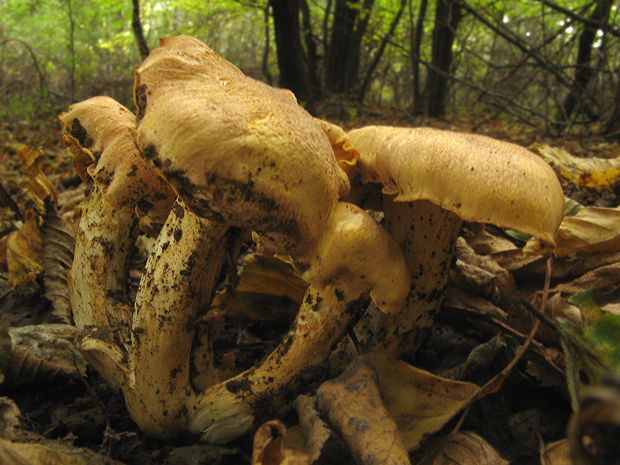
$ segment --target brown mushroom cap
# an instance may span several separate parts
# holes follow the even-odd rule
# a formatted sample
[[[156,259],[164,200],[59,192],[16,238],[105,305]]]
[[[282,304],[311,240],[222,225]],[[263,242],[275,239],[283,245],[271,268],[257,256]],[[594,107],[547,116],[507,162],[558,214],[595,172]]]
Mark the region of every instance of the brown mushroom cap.
[[[86,184],[92,184],[93,179],[101,188],[104,198],[116,209],[126,211],[137,210],[140,216],[146,215],[152,220],[163,225],[176,196],[168,184],[144,161],[134,143],[132,133],[135,123],[135,114],[111,98],[100,96],[70,106],[68,112],[60,114],[59,118],[66,132],[63,140],[74,156],[74,169]]]
[[[554,235],[562,219],[564,211],[564,195],[554,172],[544,161],[524,148],[483,136],[426,128],[400,128],[381,126],[373,126],[349,131],[349,137],[360,154],[358,169],[364,182],[382,183],[384,193],[396,195],[395,201],[408,202],[420,199],[426,199],[456,214],[465,221],[483,222],[515,230],[537,237],[548,243],[554,243]]]
[[[199,216],[253,230],[260,235],[262,244],[273,253],[294,255],[304,253],[321,235],[333,202],[349,190],[348,177],[337,167],[330,141],[315,120],[299,106],[289,92],[284,92],[249,78],[197,39],[182,36],[161,39],[159,46],[136,71],[135,98],[139,109],[136,138],[145,155],[171,184],[189,208]]]

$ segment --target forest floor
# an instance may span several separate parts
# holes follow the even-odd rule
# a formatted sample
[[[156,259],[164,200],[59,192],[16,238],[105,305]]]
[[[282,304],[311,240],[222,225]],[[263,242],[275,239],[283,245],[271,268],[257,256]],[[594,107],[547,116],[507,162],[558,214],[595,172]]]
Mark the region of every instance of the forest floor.
[[[34,362],[35,368],[16,368],[14,359],[0,358],[5,378],[0,391],[0,463],[58,463],[189,464],[250,464],[254,437],[248,434],[224,446],[208,446],[188,437],[167,441],[151,439],[140,431],[126,413],[123,397],[89,367],[48,367],[40,360]],[[572,403],[562,371],[564,364],[562,348],[556,333],[543,325],[533,343],[499,390],[472,404],[460,429],[475,432],[503,457],[515,464],[539,463],[548,446],[565,438]],[[531,328],[534,317],[521,307],[505,318],[510,331],[497,331],[498,325],[481,324],[475,319],[476,308],[459,306],[447,298],[430,335],[416,354],[405,354],[403,359],[432,373],[450,376],[482,385],[506,367]],[[321,116],[347,129],[372,124],[431,127],[483,134],[530,148],[534,143],[561,147],[578,157],[615,158],[620,156],[620,146],[598,134],[596,125],[562,136],[544,132],[544,127],[491,117],[464,115],[449,121],[435,121],[413,118],[401,109],[354,107],[326,104]],[[24,182],[29,178],[19,159],[28,146],[41,151],[44,159],[39,166],[58,192],[58,211],[64,219],[69,218],[85,194],[72,169],[71,156],[62,143],[61,125],[52,123],[36,128],[25,123],[0,128],[0,168],[2,183],[26,219],[37,217],[31,197],[25,194]],[[235,351],[234,371],[249,367],[270,352],[280,342],[295,314],[289,313],[288,322],[228,319],[214,348],[216,360],[223,360],[228,352]],[[52,322],[50,301],[44,296],[43,269],[31,263],[31,270],[21,270],[22,284],[6,289],[0,297],[0,321],[5,328],[26,327]],[[544,284],[544,258],[509,272],[516,288],[514,296],[536,303]],[[561,180],[566,195],[584,206],[615,208],[620,204],[620,182],[600,191]],[[561,276],[552,278],[550,295],[559,295],[564,303],[571,293],[557,290],[562,284],[573,290],[587,273],[620,260],[607,259],[618,251],[599,251],[600,262],[585,267],[581,261]],[[454,261],[448,295],[457,289],[499,306],[495,280],[489,288],[478,287]],[[0,274],[4,288],[8,279],[7,247],[9,235],[22,224],[4,199],[0,236]],[[594,299],[600,306],[620,303],[619,279],[583,284],[593,288]],[[354,463],[346,447],[336,441],[315,463]],[[472,351],[494,340],[499,341],[493,356],[473,367],[467,361]],[[46,458],[20,462],[10,444],[42,445],[36,453]],[[497,228],[488,228],[484,234],[512,242],[517,250],[525,243]],[[434,437],[448,436],[462,416],[458,413]],[[137,284],[144,257],[137,257],[131,273],[134,288]],[[430,452],[428,440],[412,457],[413,464]],[[461,235],[466,240],[477,234],[478,228],[465,224]],[[295,412],[282,418],[287,427],[296,425]],[[478,256],[494,254],[473,246]],[[454,376],[455,369],[467,372],[467,376]],[[44,346],[43,338],[36,338],[35,346]],[[33,343],[20,345],[28,352]],[[567,260],[559,265],[567,269]]]

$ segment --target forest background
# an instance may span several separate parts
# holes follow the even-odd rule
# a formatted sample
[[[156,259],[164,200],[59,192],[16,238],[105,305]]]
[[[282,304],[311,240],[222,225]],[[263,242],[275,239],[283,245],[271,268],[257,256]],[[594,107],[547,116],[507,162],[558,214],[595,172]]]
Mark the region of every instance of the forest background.
[[[97,95],[109,95],[132,109],[133,68],[158,44],[158,38],[186,33],[202,40],[253,78],[293,90],[301,104],[314,113],[326,100],[403,109],[410,120],[420,116],[448,118],[458,115],[482,115],[482,121],[503,117],[546,130],[566,130],[584,125],[615,138],[620,130],[620,87],[618,6],[614,0],[532,0],[508,1],[484,0],[340,0],[203,1],[187,0],[118,2],[111,0],[28,0],[4,0],[0,2],[0,115],[7,123],[51,121],[70,104]],[[357,111],[342,105],[338,120],[355,121]]]

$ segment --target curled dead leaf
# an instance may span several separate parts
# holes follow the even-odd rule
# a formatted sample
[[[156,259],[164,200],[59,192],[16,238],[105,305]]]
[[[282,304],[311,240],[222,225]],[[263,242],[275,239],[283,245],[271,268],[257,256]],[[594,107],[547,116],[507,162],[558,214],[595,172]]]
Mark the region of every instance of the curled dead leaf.
[[[320,457],[323,446],[330,437],[330,431],[326,424],[320,417],[315,407],[315,402],[316,398],[303,395],[299,395],[293,404],[298,413],[299,423],[306,440],[311,462],[313,462]]]
[[[365,358],[358,358],[352,362],[340,377],[323,383],[317,392],[317,407],[325,415],[347,444],[353,455],[357,464],[361,465],[380,464],[387,465],[406,464],[410,463],[406,450],[400,437],[396,423],[384,406],[377,384],[377,376],[371,364]]]
[[[252,457],[252,465],[307,465],[311,464],[309,456],[297,448],[289,447],[284,445],[284,440],[286,433],[286,429],[282,423],[278,420],[273,420],[263,424],[257,431],[254,438],[254,447]]]
[[[473,432],[467,431],[460,432],[438,440],[430,447],[430,451],[422,460],[418,462],[418,465],[477,465],[481,464],[490,465],[506,465],[510,463],[507,460],[503,459],[499,453],[482,438]]]
[[[34,281],[37,275],[41,274],[44,270],[44,257],[43,242],[37,220],[35,219],[30,219],[17,231],[12,232],[9,237],[7,245],[7,263],[9,271],[9,276],[6,288],[11,289],[16,286],[28,283]]]

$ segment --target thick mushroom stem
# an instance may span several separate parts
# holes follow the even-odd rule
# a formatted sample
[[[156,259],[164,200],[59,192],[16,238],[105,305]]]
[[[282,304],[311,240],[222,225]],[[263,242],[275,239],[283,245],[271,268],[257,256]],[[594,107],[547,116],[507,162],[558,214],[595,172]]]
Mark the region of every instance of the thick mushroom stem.
[[[138,219],[136,214],[118,211],[104,200],[99,186],[93,185],[84,209],[76,237],[75,258],[72,268],[69,273],[70,296],[75,324],[78,329],[83,329],[87,326],[108,326],[128,329],[131,321],[131,308],[127,294],[128,258],[133,249],[138,229]]]
[[[393,202],[393,196],[385,196],[384,209],[385,227],[400,248],[411,273],[412,286],[402,311],[392,315],[383,313],[373,306],[364,314],[354,329],[364,352],[371,352],[378,349],[387,349],[390,354],[397,358],[404,351],[417,349],[432,325],[441,304],[448,280],[450,267],[462,221],[457,215],[425,200],[419,200],[411,202]],[[347,363],[357,354],[350,340],[345,340],[332,357],[333,361],[339,360],[343,365]]]
[[[225,259],[228,225],[212,223],[189,212],[181,203],[177,201],[158,238],[153,252],[148,260],[136,299],[132,330],[132,352],[130,356],[131,377],[124,391],[127,407],[131,416],[141,429],[148,434],[159,438],[173,437],[180,431],[185,429],[195,396],[190,381],[190,353],[195,331],[195,323],[201,310],[208,308],[213,295],[214,285]],[[212,384],[218,382],[210,359],[210,366]]]
[[[276,350],[259,365],[227,381],[210,388],[197,397],[197,401],[193,407],[188,428],[190,432],[203,434],[202,439],[210,443],[226,443],[249,431],[255,422],[259,423],[266,420],[298,395],[308,389],[308,384],[324,377],[327,367],[325,361],[334,346],[341,338],[345,329],[369,300],[368,293],[361,289],[339,289],[331,285],[320,292],[310,285],[292,328]]]

